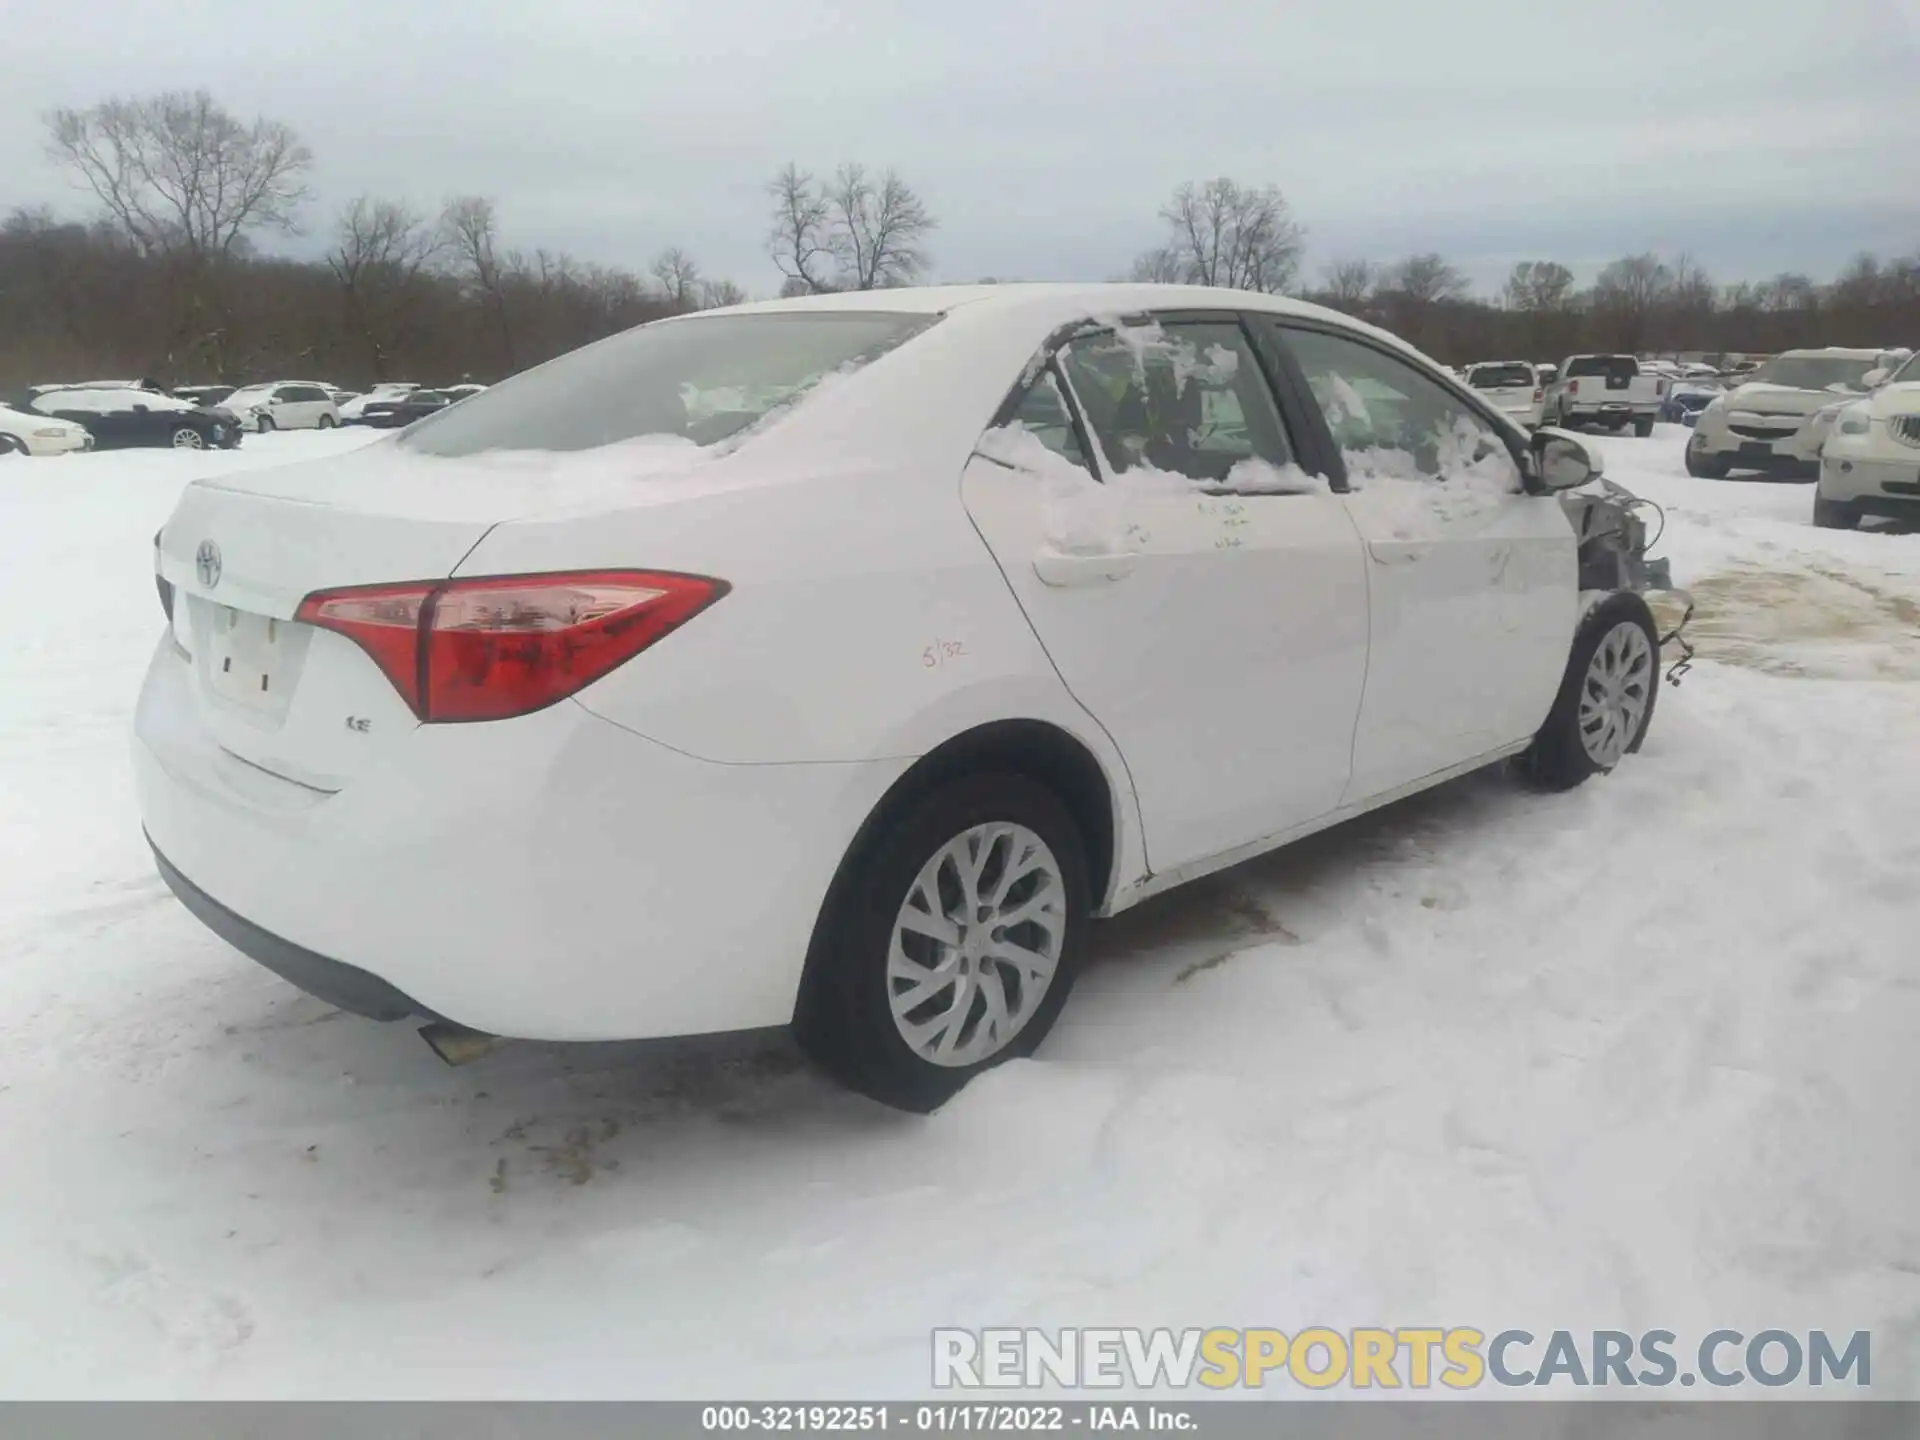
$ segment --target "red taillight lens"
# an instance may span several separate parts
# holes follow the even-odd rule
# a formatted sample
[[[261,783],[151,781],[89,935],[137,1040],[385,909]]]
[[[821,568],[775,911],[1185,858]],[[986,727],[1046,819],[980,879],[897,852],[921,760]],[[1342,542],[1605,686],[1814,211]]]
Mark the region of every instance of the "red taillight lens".
[[[370,654],[422,721],[445,722],[502,719],[542,709],[591,684],[728,593],[726,581],[674,573],[620,570],[495,577],[344,588],[310,594],[297,610],[297,620],[346,635]]]
[[[1577,395],[1579,388],[1579,381],[1576,379],[1569,382],[1568,387],[1568,395]]]
[[[1543,399],[1544,391],[1543,387],[1536,387],[1533,393],[1532,399],[1534,403],[1540,403]]]

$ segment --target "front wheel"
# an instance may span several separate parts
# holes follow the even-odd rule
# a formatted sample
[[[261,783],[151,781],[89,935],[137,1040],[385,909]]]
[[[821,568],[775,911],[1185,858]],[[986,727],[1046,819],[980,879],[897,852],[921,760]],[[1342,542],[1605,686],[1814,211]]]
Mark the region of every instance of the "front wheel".
[[[1696,478],[1723,479],[1730,473],[1731,465],[1727,458],[1710,456],[1696,444],[1690,442],[1685,451],[1685,465],[1688,474]]]
[[[1638,751],[1652,720],[1659,682],[1659,639],[1652,613],[1640,595],[1624,592],[1612,595],[1591,609],[1578,628],[1562,685],[1546,721],[1523,757],[1523,768],[1536,783],[1549,790],[1571,789],[1595,774],[1610,772],[1626,755]]]
[[[1813,505],[1812,523],[1818,528],[1848,530],[1858,528],[1860,516],[1853,507],[1843,502],[1829,500],[1816,494]]]
[[[795,1035],[813,1061],[851,1087],[890,1106],[917,1112],[933,1111],[984,1069],[1032,1052],[1053,1026],[1074,984],[1091,908],[1088,870],[1081,830],[1055,792],[1021,774],[989,773],[952,780],[904,807],[848,860],[817,926],[795,1015]]]
[[[276,429],[276,423],[271,415],[262,413],[257,418],[257,427],[258,433],[264,434]]]
[[[27,454],[24,442],[6,434],[0,434],[0,457],[5,457],[16,453]]]
[[[173,449],[203,450],[206,446],[206,441],[200,431],[188,426],[182,426],[174,429],[169,440]]]

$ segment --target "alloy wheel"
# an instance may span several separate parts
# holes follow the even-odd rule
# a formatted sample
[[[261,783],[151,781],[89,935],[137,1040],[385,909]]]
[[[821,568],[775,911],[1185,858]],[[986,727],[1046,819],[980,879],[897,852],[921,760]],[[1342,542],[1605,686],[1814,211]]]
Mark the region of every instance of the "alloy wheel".
[[[199,450],[205,447],[205,440],[198,431],[187,427],[183,427],[174,431],[171,441],[173,448]]]
[[[945,1067],[971,1066],[1000,1053],[1037,1013],[1053,981],[1067,935],[1066,888],[1058,860],[1041,836],[1023,826],[1007,822],[976,825],[942,845],[917,874],[895,919],[887,962],[888,1001],[898,1034],[920,1059]]]
[[[1582,684],[1578,715],[1578,728],[1582,744],[1590,760],[1601,769],[1611,769],[1624,757],[1638,733],[1647,713],[1656,670],[1652,646],[1642,625],[1629,620],[1614,625],[1602,638],[1593,655]]]

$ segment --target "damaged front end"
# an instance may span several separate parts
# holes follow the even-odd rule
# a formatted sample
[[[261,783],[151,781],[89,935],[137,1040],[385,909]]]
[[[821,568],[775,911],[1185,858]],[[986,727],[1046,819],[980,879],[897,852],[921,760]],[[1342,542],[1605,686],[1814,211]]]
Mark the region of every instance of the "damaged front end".
[[[1578,491],[1563,492],[1559,500],[1573,522],[1578,548],[1578,578],[1583,614],[1611,594],[1624,591],[1668,596],[1681,607],[1680,619],[1659,639],[1662,651],[1672,644],[1678,653],[1665,678],[1678,686],[1696,652],[1683,633],[1694,612],[1693,596],[1673,584],[1668,558],[1651,559],[1649,553],[1664,533],[1665,515],[1658,505],[1601,476]],[[1644,511],[1650,511],[1659,518],[1659,527],[1650,537]]]

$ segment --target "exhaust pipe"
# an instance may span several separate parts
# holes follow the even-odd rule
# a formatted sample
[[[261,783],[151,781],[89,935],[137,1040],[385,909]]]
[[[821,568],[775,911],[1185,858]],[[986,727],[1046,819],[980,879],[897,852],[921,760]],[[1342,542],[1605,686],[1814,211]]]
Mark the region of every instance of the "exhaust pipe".
[[[436,1021],[420,1027],[418,1034],[445,1064],[456,1067],[478,1060],[505,1042],[500,1037],[464,1028],[450,1022]]]

